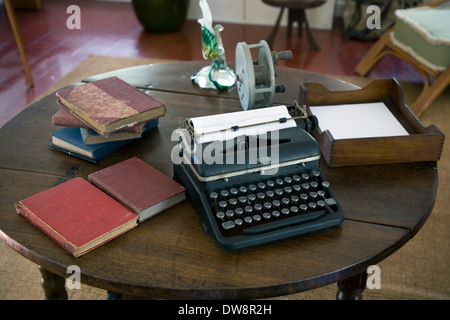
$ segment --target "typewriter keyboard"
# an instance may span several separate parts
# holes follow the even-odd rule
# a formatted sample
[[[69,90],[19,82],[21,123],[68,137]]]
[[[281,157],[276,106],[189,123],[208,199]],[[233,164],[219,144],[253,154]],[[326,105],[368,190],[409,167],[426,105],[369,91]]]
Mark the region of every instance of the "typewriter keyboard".
[[[316,220],[337,210],[337,203],[330,189],[330,184],[323,177],[319,171],[312,171],[308,173],[270,179],[254,184],[236,186],[229,189],[216,190],[209,193],[209,200],[211,208],[221,232],[225,236],[240,234],[248,235],[257,234],[292,225]]]

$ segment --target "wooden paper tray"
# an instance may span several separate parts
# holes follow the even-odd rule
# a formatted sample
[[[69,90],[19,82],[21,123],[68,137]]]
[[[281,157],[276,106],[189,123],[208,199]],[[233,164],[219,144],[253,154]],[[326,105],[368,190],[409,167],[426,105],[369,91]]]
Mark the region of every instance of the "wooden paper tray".
[[[438,161],[440,158],[445,138],[444,134],[434,125],[425,127],[405,103],[401,86],[395,79],[383,79],[374,81],[364,88],[350,91],[331,91],[317,83],[301,83],[300,88],[300,95],[299,104],[306,105],[309,113],[309,106],[319,106],[374,102],[383,102],[406,130],[410,134],[406,136],[374,137],[366,138],[334,139],[329,130],[323,132],[318,128],[311,133],[319,143],[322,155],[330,167],[382,164],[411,162]]]

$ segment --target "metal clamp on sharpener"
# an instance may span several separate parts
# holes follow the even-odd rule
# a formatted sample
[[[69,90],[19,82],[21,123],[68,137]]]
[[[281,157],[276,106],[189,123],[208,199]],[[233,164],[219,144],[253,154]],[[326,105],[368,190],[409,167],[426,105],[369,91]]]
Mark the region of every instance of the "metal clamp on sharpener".
[[[264,39],[258,44],[249,45],[244,42],[239,42],[236,47],[235,66],[236,71],[238,92],[241,105],[244,110],[272,106],[274,99],[275,92],[285,92],[285,84],[275,84],[275,78],[277,74],[275,68],[276,60],[288,60],[292,59],[292,51],[284,51],[279,53],[270,50],[269,46]],[[255,62],[252,56],[251,49],[257,49],[257,58]]]

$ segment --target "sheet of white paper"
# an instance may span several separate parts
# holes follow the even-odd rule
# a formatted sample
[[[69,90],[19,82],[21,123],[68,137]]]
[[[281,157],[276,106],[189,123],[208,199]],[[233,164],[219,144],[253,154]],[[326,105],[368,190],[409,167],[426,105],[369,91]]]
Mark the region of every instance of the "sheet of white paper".
[[[188,119],[191,121],[197,143],[204,143],[214,141],[226,141],[244,135],[257,135],[264,134],[271,131],[280,130],[291,127],[296,127],[296,122],[292,120],[286,106],[271,107],[244,111],[192,118]],[[291,119],[283,123],[277,122],[281,118]],[[230,128],[239,126],[238,130],[234,131]],[[270,123],[265,122],[275,121]]]
[[[321,131],[329,130],[334,139],[342,139],[361,138],[378,137],[403,136],[408,135],[408,133],[383,102],[376,102],[374,103],[348,104],[325,106],[310,106],[311,113],[318,117],[319,127]]]

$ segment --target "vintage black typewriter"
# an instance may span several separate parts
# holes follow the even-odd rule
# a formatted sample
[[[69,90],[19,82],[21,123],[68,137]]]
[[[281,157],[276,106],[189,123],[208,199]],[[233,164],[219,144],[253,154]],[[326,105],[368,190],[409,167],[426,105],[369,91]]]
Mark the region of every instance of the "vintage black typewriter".
[[[195,136],[195,121],[188,119],[185,128],[178,129],[179,143],[171,157],[174,162],[174,178],[186,187],[188,198],[193,204],[201,217],[204,231],[215,238],[220,247],[232,250],[274,241],[311,232],[338,225],[343,221],[344,214],[329,184],[324,177],[319,167],[320,153],[318,144],[306,130],[313,128],[317,120],[307,116],[291,117],[292,113],[275,114],[275,120],[263,119],[263,125],[271,127],[269,131],[257,130],[258,134],[251,130],[261,125],[257,116],[250,115],[252,124],[245,120],[238,123],[244,112],[258,112],[252,110],[227,114],[216,120],[214,116],[203,119],[210,127],[201,132],[211,133],[211,125],[220,124],[214,133],[228,136],[218,139],[216,135],[208,140],[199,143]],[[294,107],[281,106],[287,112]],[[265,108],[264,115],[271,109]],[[281,129],[273,130],[273,125]],[[232,121],[232,126],[226,123]]]

